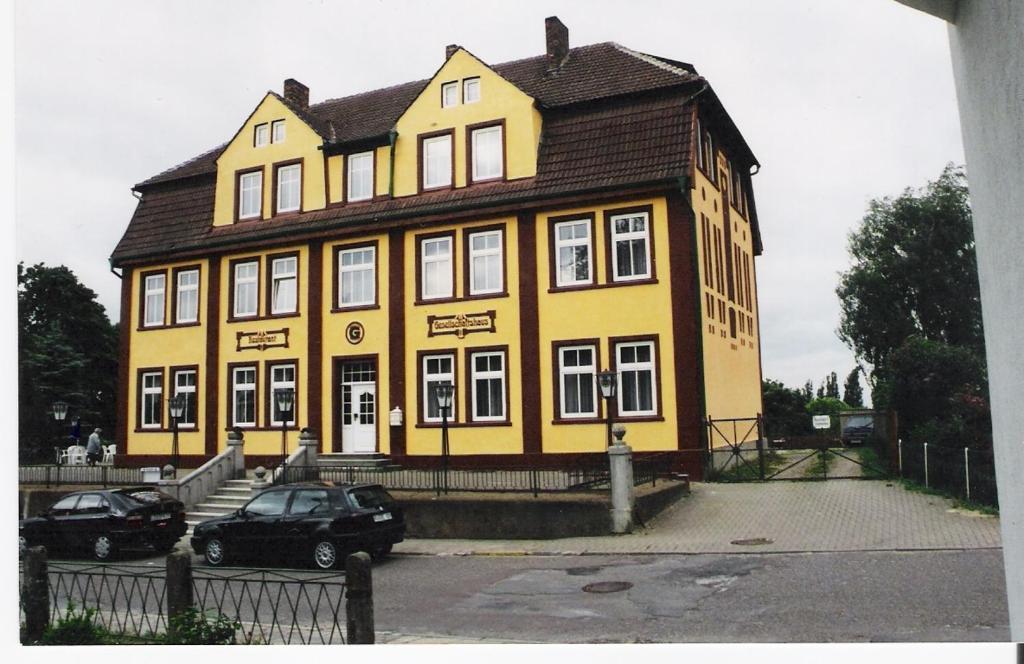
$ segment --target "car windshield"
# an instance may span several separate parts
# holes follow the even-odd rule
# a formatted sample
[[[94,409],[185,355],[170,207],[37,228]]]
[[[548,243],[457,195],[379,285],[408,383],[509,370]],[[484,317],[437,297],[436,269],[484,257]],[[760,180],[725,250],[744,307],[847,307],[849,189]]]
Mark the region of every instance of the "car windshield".
[[[350,499],[356,507],[363,508],[370,508],[384,506],[388,506],[394,503],[393,497],[385,490],[381,487],[377,486],[362,487],[351,489],[348,493]]]
[[[138,489],[133,489],[123,490],[118,493],[129,501],[141,505],[150,505],[159,503],[172,498],[168,495],[156,490],[145,488]]]
[[[859,427],[873,427],[873,418],[869,415],[862,415],[860,416],[849,416],[846,421],[844,428],[849,429]]]

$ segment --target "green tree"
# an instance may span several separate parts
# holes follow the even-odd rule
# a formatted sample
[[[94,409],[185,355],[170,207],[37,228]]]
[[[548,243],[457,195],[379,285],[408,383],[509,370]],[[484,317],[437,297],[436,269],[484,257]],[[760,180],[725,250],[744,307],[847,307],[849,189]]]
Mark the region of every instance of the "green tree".
[[[808,402],[805,408],[805,419],[810,420],[809,416],[820,415],[829,415],[831,419],[832,425],[830,430],[834,432],[838,432],[839,422],[838,416],[841,411],[849,409],[849,406],[840,399],[832,397],[821,397]]]
[[[42,264],[26,267],[18,263],[19,421],[19,452],[24,462],[52,458],[51,448],[58,443],[58,435],[66,437],[72,417],[80,417],[84,427],[99,425],[111,430],[114,423],[117,367],[117,330],[108,319],[94,292],[80,283],[67,267],[48,267]],[[58,433],[51,412],[52,402],[62,400],[69,404],[69,413],[63,431]]]
[[[807,399],[803,390],[799,390],[788,388],[781,382],[768,379],[763,382],[762,389],[765,424],[768,435],[773,436],[787,436],[808,434],[812,432],[811,424],[806,412]]]
[[[840,395],[839,394],[838,381],[836,372],[833,371],[826,377],[822,396],[830,398],[838,399]]]
[[[860,367],[854,367],[845,380],[842,400],[847,403],[850,407],[857,408],[863,407],[863,391],[860,384]]]
[[[804,385],[801,392],[806,402],[812,399],[814,395],[814,389],[812,380],[807,380]]]

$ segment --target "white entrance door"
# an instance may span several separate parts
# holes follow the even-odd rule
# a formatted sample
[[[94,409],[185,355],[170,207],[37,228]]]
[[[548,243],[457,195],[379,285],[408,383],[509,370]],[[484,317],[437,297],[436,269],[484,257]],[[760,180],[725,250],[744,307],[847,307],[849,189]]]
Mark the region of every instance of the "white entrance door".
[[[341,401],[342,417],[342,452],[347,453],[376,453],[377,408],[376,403],[376,384],[365,379],[375,377],[375,368],[372,362],[361,361],[343,364],[342,379],[342,397]]]

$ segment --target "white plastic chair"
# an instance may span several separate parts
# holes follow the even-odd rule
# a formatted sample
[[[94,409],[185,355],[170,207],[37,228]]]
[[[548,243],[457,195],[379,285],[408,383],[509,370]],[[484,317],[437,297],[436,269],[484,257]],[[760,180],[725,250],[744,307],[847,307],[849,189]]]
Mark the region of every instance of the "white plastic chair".
[[[105,465],[113,465],[116,452],[116,444],[110,444],[112,445],[103,446],[104,454],[101,463]]]
[[[67,463],[70,465],[84,465],[86,461],[86,447],[79,445],[75,446],[70,446],[67,451]]]

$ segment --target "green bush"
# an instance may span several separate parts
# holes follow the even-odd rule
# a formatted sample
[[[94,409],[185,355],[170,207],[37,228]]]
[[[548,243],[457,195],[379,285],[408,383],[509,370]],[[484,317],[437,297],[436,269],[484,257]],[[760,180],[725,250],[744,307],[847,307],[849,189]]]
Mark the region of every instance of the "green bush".
[[[67,613],[54,624],[47,626],[38,643],[42,645],[98,645],[108,643],[110,636],[106,629],[99,625],[95,621],[97,610],[93,608],[85,608],[76,613],[74,605],[69,602]]]
[[[209,616],[193,608],[189,608],[182,613],[171,618],[166,643],[178,645],[232,645],[236,643],[236,631],[242,627],[239,622],[230,620],[226,616],[219,614]]]

